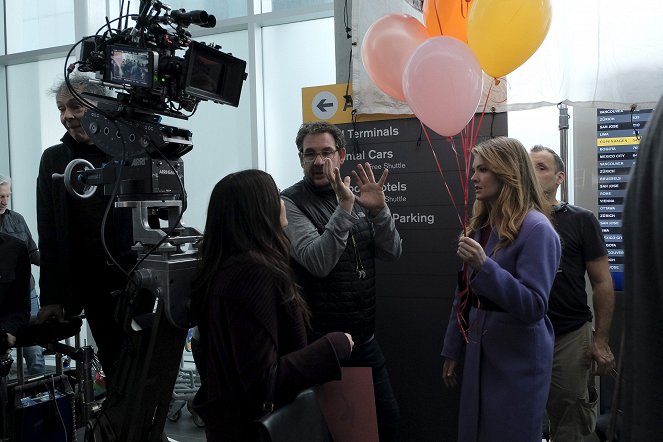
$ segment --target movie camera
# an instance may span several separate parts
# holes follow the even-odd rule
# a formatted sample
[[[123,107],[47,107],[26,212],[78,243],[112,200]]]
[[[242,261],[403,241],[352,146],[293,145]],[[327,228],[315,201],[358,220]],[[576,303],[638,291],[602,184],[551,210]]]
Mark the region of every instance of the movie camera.
[[[243,82],[246,78],[246,62],[220,50],[219,46],[200,43],[192,40],[187,28],[192,25],[210,28],[216,25],[215,17],[202,10],[192,11],[172,10],[161,1],[142,1],[140,14],[135,17],[136,27],[120,30],[108,30],[101,35],[86,38],[82,42],[78,70],[85,72],[96,72],[105,85],[119,91],[117,98],[118,103],[145,112],[185,118],[180,109],[192,112],[202,99],[238,107]],[[183,56],[176,55],[179,50],[186,50]]]
[[[182,9],[172,9],[159,0],[141,0],[139,14],[122,16],[116,19],[120,24],[130,18],[135,20],[135,28],[112,29],[110,20],[96,35],[81,40],[79,61],[66,67],[69,74],[77,67],[79,71],[96,73],[97,82],[116,93],[115,97],[86,93],[84,99],[90,109],[82,120],[83,127],[95,144],[114,159],[114,164],[93,172],[90,165],[81,163],[74,169],[79,177],[67,188],[82,197],[89,196],[96,185],[104,185],[105,194],[145,199],[168,197],[183,199],[183,166],[180,157],[193,149],[192,134],[187,130],[161,124],[161,116],[186,119],[193,115],[201,101],[210,101],[237,107],[246,73],[246,62],[220,50],[218,45],[207,45],[193,40],[187,28],[191,25],[212,28],[216,23],[215,17],[201,10],[187,12]]]

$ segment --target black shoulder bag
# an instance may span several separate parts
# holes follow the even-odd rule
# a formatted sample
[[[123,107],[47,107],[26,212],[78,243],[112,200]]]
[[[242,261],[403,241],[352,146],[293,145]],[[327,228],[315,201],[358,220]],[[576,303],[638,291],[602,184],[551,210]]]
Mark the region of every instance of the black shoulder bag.
[[[322,413],[314,390],[310,388],[300,392],[292,402],[275,409],[274,404],[277,364],[275,363],[270,369],[267,392],[263,407],[265,414],[256,420],[257,434],[257,442],[287,442],[298,441],[321,442],[332,442],[333,440],[325,419]]]

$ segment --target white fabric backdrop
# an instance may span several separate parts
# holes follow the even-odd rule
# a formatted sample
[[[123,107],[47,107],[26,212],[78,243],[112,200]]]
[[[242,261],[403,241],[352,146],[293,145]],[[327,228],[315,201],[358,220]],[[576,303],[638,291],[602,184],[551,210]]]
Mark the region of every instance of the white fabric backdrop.
[[[538,50],[528,61],[513,72],[491,94],[488,110],[504,111],[530,109],[563,102],[571,106],[592,107],[627,108],[635,104],[639,108],[653,108],[663,92],[663,2],[659,0],[551,0],[553,9],[552,25],[546,39]],[[395,100],[380,91],[373,83],[363,69],[360,50],[363,36],[374,21],[388,13],[406,13],[421,19],[423,15],[403,0],[359,0],[352,3],[353,60],[353,79],[354,105],[360,114],[371,113],[403,114],[411,112],[406,104]],[[484,76],[484,92],[492,80]],[[483,108],[485,100],[481,99],[479,111]]]

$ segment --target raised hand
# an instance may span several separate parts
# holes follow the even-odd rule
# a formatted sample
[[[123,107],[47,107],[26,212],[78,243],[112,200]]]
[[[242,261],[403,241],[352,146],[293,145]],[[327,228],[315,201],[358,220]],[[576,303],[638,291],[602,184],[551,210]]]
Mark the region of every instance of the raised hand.
[[[358,204],[368,210],[369,214],[374,217],[386,206],[385,196],[383,188],[389,173],[388,169],[384,170],[378,182],[376,182],[372,169],[367,161],[362,167],[362,163],[357,165],[357,171],[352,171],[352,175],[357,183],[359,190],[359,194],[355,197]]]
[[[325,158],[323,166],[323,171],[332,188],[336,194],[339,204],[347,213],[351,213],[355,200],[355,196],[350,187],[350,177],[346,176],[343,180],[341,177],[339,168],[333,166],[332,160],[329,158]]]

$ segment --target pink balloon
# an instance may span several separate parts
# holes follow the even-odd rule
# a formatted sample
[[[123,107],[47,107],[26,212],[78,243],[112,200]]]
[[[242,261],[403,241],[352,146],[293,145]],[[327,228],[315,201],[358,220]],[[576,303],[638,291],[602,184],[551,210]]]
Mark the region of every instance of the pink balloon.
[[[439,134],[445,136],[452,136],[457,134],[465,127],[476,111],[482,92],[482,71],[478,59],[467,45],[456,38],[443,36],[436,36],[425,41],[413,53],[405,68],[403,78],[403,88],[407,102],[415,115],[427,126]]]
[[[402,80],[404,68],[413,51],[424,41],[429,37],[428,32],[423,24],[415,18],[406,14],[390,14],[380,18],[371,25],[364,36],[361,49],[361,56],[366,71],[371,79],[383,92],[400,101],[405,101],[402,85]]]

